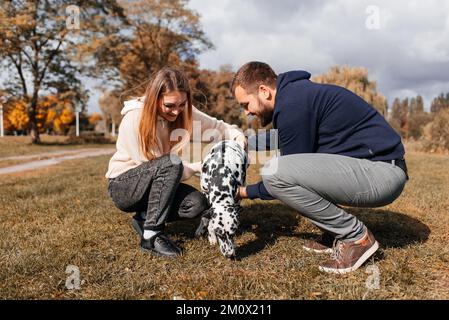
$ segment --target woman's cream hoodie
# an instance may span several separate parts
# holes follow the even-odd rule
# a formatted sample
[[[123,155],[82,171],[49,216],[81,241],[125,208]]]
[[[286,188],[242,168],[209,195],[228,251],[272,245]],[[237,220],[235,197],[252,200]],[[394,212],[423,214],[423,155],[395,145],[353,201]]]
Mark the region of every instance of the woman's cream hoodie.
[[[137,167],[148,159],[142,154],[139,143],[139,128],[140,118],[143,107],[143,98],[125,101],[124,106],[121,112],[123,116],[119,129],[118,139],[116,145],[116,151],[110,160],[108,170],[105,176],[107,178],[114,178],[130,169]],[[197,137],[193,134],[194,141],[210,142],[211,136],[216,142],[219,138],[234,140],[239,136],[243,136],[243,132],[239,130],[236,126],[232,126],[222,121],[212,117],[204,113],[193,107],[192,112],[194,129],[200,123],[201,130],[197,130],[197,132],[201,131],[201,136]],[[157,125],[158,147],[154,152],[157,157],[161,156],[163,150],[169,147],[169,129],[164,120],[160,117]],[[206,129],[208,134],[204,135]],[[185,141],[184,144],[190,143]]]

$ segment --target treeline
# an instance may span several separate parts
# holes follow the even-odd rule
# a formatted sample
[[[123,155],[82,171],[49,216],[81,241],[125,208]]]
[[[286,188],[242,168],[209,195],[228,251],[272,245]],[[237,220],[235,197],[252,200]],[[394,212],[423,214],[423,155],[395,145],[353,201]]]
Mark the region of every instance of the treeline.
[[[437,152],[449,150],[449,93],[443,93],[432,100],[429,112],[425,111],[423,100],[420,94],[416,97],[401,99],[396,98],[393,103],[388,119],[393,128],[400,134],[403,139],[418,143],[417,148],[424,151]]]
[[[322,75],[315,76],[313,80],[320,83],[329,83],[342,86],[357,94],[379,111],[388,121],[393,128],[400,134],[403,140],[412,143],[414,148],[421,151],[432,152],[444,152],[449,151],[449,93],[443,93],[433,99],[429,111],[425,111],[423,98],[419,95],[415,97],[401,99],[395,98],[390,109],[384,96],[378,91],[376,82],[369,79],[367,69],[358,67],[336,66],[331,68],[328,72]]]

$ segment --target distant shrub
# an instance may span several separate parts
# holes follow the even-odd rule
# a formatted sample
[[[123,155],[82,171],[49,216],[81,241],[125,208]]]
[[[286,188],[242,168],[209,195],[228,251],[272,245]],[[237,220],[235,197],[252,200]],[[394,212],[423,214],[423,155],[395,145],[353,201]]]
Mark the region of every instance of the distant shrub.
[[[111,137],[106,137],[105,138],[104,133],[92,132],[94,131],[90,132],[82,132],[81,131],[80,136],[70,135],[66,142],[68,144],[111,144],[115,143],[115,139]]]
[[[436,113],[432,121],[425,126],[423,131],[424,139],[423,144],[425,151],[432,152],[445,152],[449,151],[449,108],[445,108]]]

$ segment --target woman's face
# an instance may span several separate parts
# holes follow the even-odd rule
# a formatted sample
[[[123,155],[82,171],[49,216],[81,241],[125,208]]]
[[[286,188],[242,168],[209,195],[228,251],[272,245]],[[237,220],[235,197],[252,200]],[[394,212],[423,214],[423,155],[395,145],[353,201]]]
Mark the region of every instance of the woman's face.
[[[158,114],[167,121],[172,122],[176,120],[180,113],[182,113],[188,104],[187,95],[185,92],[176,91],[172,91],[164,94],[162,96],[159,100],[158,109]]]

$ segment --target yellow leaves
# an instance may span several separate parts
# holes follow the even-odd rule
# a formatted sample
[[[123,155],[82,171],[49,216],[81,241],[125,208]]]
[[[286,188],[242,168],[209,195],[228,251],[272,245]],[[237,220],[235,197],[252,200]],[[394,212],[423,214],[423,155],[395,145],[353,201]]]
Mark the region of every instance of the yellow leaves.
[[[35,20],[34,19],[31,15],[25,14],[20,14],[22,15],[18,15],[14,18],[13,23],[17,26],[21,28],[33,28],[35,24]]]
[[[89,124],[93,125],[94,127],[99,121],[103,120],[103,118],[100,114],[94,112],[88,119]]]
[[[40,133],[50,130],[58,133],[65,133],[74,120],[74,114],[72,105],[68,97],[63,99],[54,95],[50,95],[40,99],[39,103],[36,109],[36,117],[37,127]],[[27,103],[22,100],[17,100],[8,103],[8,107],[5,113],[5,118],[8,124],[8,130],[26,130],[30,121],[27,109]]]
[[[49,110],[48,109],[46,120],[46,122],[52,122],[57,118],[57,114],[55,109],[53,108]]]
[[[61,115],[61,120],[63,124],[70,124],[74,119],[74,113],[71,108],[67,108],[67,106],[63,111]]]
[[[69,108],[65,107],[61,112],[59,116],[60,117],[55,118],[53,122],[53,130],[59,133],[63,133],[66,130],[68,130],[69,125],[73,122],[74,118],[74,114],[71,108]]]
[[[23,101],[16,101],[10,108],[8,108],[9,112],[6,113],[5,117],[8,121],[13,129],[18,130],[23,130],[27,128],[29,121],[26,105]]]
[[[58,133],[63,133],[68,130],[69,126],[74,120],[74,114],[72,106],[70,100],[63,95],[59,97],[54,95],[48,95],[42,102],[39,107],[45,114],[45,128],[52,130]]]

